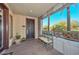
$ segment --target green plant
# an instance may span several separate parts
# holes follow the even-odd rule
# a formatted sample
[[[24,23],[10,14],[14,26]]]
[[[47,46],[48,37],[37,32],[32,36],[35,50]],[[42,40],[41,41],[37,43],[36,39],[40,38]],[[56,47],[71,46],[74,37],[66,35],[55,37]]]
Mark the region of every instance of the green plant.
[[[20,39],[21,37],[21,35],[17,33],[16,32],[16,37],[15,35],[16,39]]]
[[[63,27],[59,25],[55,25],[55,29],[54,27],[55,31],[63,31],[64,28]]]

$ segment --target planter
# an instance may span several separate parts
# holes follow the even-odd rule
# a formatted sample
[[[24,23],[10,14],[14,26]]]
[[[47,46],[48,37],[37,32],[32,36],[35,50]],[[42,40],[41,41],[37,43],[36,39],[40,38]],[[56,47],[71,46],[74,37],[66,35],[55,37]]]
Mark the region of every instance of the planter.
[[[12,44],[15,42],[14,38],[11,38],[9,41],[9,47],[13,45]]]
[[[21,39],[17,39],[15,40],[16,44],[20,44],[21,43]]]

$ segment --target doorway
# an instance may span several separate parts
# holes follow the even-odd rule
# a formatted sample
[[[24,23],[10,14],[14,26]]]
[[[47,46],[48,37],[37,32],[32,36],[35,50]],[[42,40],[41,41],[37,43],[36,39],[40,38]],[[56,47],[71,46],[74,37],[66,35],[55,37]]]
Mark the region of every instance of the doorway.
[[[35,38],[35,20],[33,19],[27,18],[26,21],[26,38],[29,39]]]
[[[3,22],[1,13],[1,9],[0,11],[0,50],[3,46],[3,40],[2,42],[3,38],[2,36],[3,36],[2,26],[3,28]]]
[[[8,41],[9,37],[9,22],[8,24],[9,20],[9,11],[7,7],[2,3],[0,3],[0,52],[2,52],[2,50],[10,48],[9,47],[9,39]]]

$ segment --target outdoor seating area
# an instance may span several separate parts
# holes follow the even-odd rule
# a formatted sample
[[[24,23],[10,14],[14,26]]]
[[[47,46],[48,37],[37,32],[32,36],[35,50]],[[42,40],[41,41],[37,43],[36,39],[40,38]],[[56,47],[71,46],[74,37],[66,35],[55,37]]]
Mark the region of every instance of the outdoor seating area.
[[[62,54],[67,55],[65,54],[70,55],[68,54],[73,55],[79,55],[79,16],[78,18],[79,14],[79,3],[54,3],[56,4],[52,3],[36,3],[38,4],[34,3],[35,4],[30,3],[26,4],[28,3],[18,3],[20,4],[14,3],[1,3],[0,6],[0,52],[2,52],[6,50],[9,50],[9,48],[11,52],[6,53],[9,54],[14,54],[14,51],[17,53],[15,54],[42,54],[42,52],[38,52],[38,51],[42,51],[42,47],[45,50],[44,55],[45,53],[48,54],[55,54],[50,52],[52,51],[49,51],[49,53],[46,51],[50,50],[50,46],[53,51],[54,51],[54,49],[61,53]],[[19,51],[24,50],[24,51],[19,53],[18,51],[18,49],[20,49]],[[15,49],[15,48],[16,46],[16,52]],[[15,46],[14,49],[13,46]],[[34,48],[34,50],[31,49]],[[5,52],[4,54],[6,54]]]

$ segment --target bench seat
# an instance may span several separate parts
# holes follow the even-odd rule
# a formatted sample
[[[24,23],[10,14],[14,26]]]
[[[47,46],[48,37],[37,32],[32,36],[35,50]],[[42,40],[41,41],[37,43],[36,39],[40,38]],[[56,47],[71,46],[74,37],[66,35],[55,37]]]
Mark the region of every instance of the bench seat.
[[[53,42],[52,41],[50,38],[43,37],[39,37],[39,39],[48,44]]]

